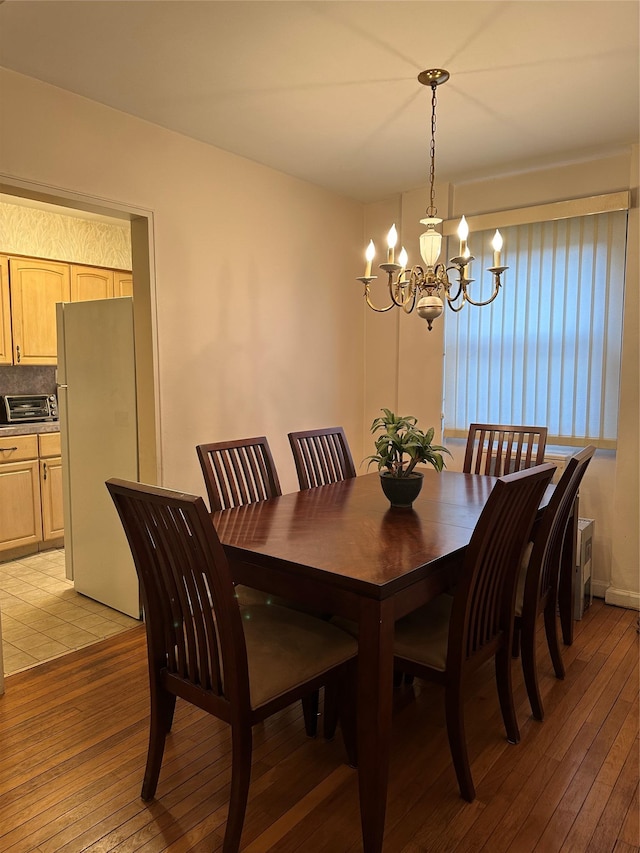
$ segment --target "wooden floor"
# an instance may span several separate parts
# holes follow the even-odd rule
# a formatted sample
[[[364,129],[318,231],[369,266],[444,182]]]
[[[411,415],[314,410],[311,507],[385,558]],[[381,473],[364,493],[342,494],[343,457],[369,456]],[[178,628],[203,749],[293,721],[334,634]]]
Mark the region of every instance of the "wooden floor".
[[[530,718],[518,662],[513,663],[522,740],[516,747],[505,743],[490,665],[479,674],[467,706],[468,733],[478,797],[469,805],[458,796],[445,733],[442,696],[437,687],[420,683],[397,692],[384,853],[471,851],[632,853],[639,850],[638,648],[637,613],[610,607],[597,600],[577,625],[575,643],[563,652],[568,671],[564,683],[554,679],[546,656],[540,655],[546,719],[541,725]],[[156,801],[146,806],[139,797],[146,750],[148,701],[144,631],[142,627],[7,678],[5,696],[0,698],[0,852],[41,851],[48,853],[196,851],[209,853],[220,850],[226,815],[230,753],[228,729],[217,721],[178,702],[173,732],[168,743]],[[361,850],[356,772],[345,765],[341,740],[306,739],[298,705],[255,729],[254,767],[242,849],[246,851],[341,853]]]

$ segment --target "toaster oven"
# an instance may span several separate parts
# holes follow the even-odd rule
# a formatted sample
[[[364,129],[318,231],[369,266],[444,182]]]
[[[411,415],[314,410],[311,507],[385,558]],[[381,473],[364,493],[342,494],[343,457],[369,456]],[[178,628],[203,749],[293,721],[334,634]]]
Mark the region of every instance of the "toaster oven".
[[[55,395],[37,394],[30,395],[0,395],[0,423],[11,424],[46,422],[58,420],[58,414],[57,399]]]

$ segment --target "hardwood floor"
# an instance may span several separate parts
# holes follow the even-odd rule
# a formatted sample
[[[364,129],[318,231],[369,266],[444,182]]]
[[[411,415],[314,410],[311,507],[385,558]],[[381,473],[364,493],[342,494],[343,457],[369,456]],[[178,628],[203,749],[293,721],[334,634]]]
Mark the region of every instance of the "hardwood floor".
[[[595,602],[576,626],[575,644],[563,650],[568,676],[557,682],[542,646],[539,655],[546,720],[538,724],[530,716],[518,661],[513,664],[522,741],[517,747],[507,744],[502,729],[491,665],[479,671],[467,704],[468,736],[478,797],[472,805],[459,798],[446,739],[442,693],[437,687],[418,682],[397,692],[384,853],[422,853],[428,851],[539,853],[630,853],[639,851],[638,614]],[[148,700],[144,627],[140,627],[10,677],[0,701],[0,852],[80,853],[187,851],[207,853],[221,849],[229,782],[230,744],[227,726],[178,700],[173,733],[169,738],[156,801],[146,806],[139,797],[146,752]],[[361,850],[356,772],[345,765],[342,741],[307,740],[298,704],[255,729],[253,774],[242,851],[289,853],[350,853]]]

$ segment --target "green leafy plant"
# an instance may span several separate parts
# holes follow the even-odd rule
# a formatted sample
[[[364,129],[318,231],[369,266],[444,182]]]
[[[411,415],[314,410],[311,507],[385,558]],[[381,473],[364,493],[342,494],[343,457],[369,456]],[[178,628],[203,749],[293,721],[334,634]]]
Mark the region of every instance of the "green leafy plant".
[[[382,408],[383,416],[375,418],[371,426],[372,434],[380,433],[375,440],[376,454],[368,457],[369,465],[376,463],[380,472],[384,469],[393,477],[404,478],[411,474],[418,463],[430,463],[438,472],[446,467],[442,453],[450,454],[446,447],[432,444],[434,433],[434,427],[425,432],[417,428],[417,419],[412,416],[397,416],[388,409]]]

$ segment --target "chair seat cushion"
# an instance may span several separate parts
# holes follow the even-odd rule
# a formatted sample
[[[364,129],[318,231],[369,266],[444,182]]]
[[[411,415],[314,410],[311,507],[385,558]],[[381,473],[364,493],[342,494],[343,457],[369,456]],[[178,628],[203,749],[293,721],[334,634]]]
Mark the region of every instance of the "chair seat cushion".
[[[248,662],[251,706],[255,709],[285,692],[345,662],[357,654],[357,641],[344,631],[326,621],[289,608],[276,605],[254,605],[241,608]]]
[[[421,608],[409,614],[397,622],[395,628],[394,655],[419,663],[443,672],[446,668],[450,616],[453,600],[452,595],[442,594]]]
[[[533,548],[533,542],[529,542],[526,547],[519,570],[519,574],[516,591],[515,615],[518,617],[522,616],[526,577]]]

